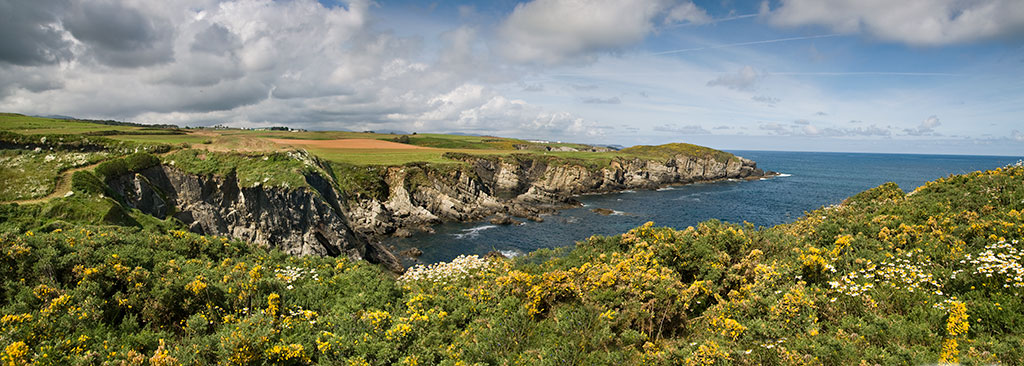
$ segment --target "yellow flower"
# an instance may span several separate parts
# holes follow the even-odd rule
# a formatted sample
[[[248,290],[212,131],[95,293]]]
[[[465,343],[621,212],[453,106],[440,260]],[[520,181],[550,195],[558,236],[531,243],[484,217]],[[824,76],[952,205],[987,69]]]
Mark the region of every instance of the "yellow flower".
[[[29,348],[23,341],[18,341],[9,345],[5,348],[5,352],[2,358],[3,364],[5,366],[11,366],[27,364],[26,356],[28,356]]]

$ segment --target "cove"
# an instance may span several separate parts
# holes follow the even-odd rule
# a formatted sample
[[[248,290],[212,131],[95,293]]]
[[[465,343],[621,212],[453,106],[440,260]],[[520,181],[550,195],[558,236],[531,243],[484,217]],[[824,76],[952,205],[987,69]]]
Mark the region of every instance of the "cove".
[[[778,177],[749,181],[724,181],[667,187],[657,190],[643,190],[576,197],[583,205],[543,217],[543,222],[526,222],[520,225],[493,225],[486,221],[441,224],[434,227],[435,234],[420,233],[406,238],[389,238],[382,243],[398,250],[414,247],[424,252],[416,261],[403,259],[405,265],[446,261],[463,254],[484,254],[497,250],[508,256],[514,256],[542,248],[569,246],[592,235],[616,235],[652,220],[658,226],[683,228],[711,219],[740,223],[746,221],[758,226],[772,226],[793,221],[809,210],[840,203],[847,197],[890,181],[909,191],[931,180],[946,176],[996,168],[1017,162],[1021,157],[799,152],[755,151],[728,151],[739,156],[757,161],[760,168],[783,173]],[[609,215],[594,213],[598,208],[614,211]]]

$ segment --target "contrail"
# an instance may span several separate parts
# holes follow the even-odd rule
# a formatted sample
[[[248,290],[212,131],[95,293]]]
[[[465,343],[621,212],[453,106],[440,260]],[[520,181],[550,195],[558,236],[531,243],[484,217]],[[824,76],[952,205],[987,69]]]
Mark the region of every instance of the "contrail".
[[[755,13],[753,14],[747,14],[725,17],[724,18],[712,19],[705,23],[684,23],[667,25],[662,28],[673,28],[695,26],[701,26],[742,19],[756,17],[761,14]]]
[[[828,34],[824,35],[786,38],[767,40],[747,42],[727,44],[712,46],[674,50],[653,53],[652,55],[660,55],[680,53],[716,49],[753,45],[775,43],[803,40],[825,38],[829,38],[842,36],[844,34]]]

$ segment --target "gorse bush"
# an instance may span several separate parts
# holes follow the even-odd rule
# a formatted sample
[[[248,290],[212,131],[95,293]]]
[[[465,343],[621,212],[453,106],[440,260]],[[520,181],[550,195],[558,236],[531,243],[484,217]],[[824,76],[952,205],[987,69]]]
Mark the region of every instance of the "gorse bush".
[[[709,221],[684,229],[662,228],[648,223],[618,236],[588,238],[570,249],[542,250],[515,259],[462,257],[452,262],[414,268],[400,278],[364,262],[341,258],[295,257],[219,237],[206,237],[180,231],[72,225],[41,232],[13,232],[0,236],[0,356],[8,363],[70,364],[385,365],[600,365],[929,364],[943,362],[1021,364],[1024,360],[1024,267],[1020,264],[1024,241],[1024,167],[1011,167],[940,179],[905,195],[895,185],[884,185],[853,197],[841,205],[819,209],[792,223],[769,228]]]

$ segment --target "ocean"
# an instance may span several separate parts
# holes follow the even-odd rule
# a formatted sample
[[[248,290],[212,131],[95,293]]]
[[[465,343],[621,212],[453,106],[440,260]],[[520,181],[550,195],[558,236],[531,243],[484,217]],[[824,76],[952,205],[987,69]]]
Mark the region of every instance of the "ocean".
[[[486,221],[437,225],[434,234],[419,234],[406,238],[389,238],[383,244],[400,249],[415,247],[423,251],[418,261],[425,263],[448,261],[462,254],[483,254],[499,250],[507,256],[520,255],[537,249],[569,246],[592,235],[612,235],[624,232],[651,220],[655,225],[683,228],[711,219],[740,223],[746,221],[758,226],[771,226],[796,220],[807,211],[842,202],[845,198],[887,182],[894,182],[908,192],[928,181],[949,175],[996,168],[1017,162],[1019,157],[890,154],[753,151],[728,151],[737,155],[757,161],[759,168],[783,173],[779,177],[749,181],[726,181],[669,187],[657,190],[642,190],[600,195],[587,195],[578,197],[584,206],[560,211],[556,215],[544,216],[545,222],[528,222],[514,226],[492,225]],[[596,207],[615,211],[610,215],[602,215],[592,212]],[[418,263],[406,261],[406,265]]]

